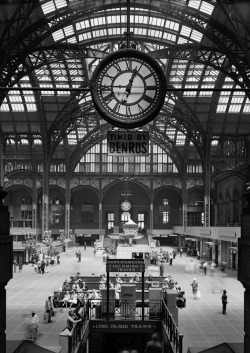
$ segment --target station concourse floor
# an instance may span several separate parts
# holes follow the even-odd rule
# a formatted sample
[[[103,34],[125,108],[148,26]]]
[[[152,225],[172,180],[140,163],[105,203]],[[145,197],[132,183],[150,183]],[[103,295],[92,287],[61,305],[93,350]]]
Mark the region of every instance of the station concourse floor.
[[[208,268],[206,277],[202,269],[197,273],[186,273],[185,268],[192,258],[184,253],[181,257],[177,255],[171,267],[167,262],[164,266],[164,277],[170,274],[186,294],[187,302],[186,308],[179,310],[179,331],[184,335],[183,344],[183,353],[187,353],[188,347],[201,347],[208,348],[226,342],[244,342],[244,288],[238,280],[236,271],[229,271],[224,278],[219,266],[215,268],[215,273],[212,278]],[[49,266],[49,273],[41,274],[35,273],[34,268],[31,264],[24,265],[22,272],[13,273],[13,278],[8,283],[6,287],[7,304],[6,341],[20,341],[25,338],[24,329],[24,320],[34,309],[40,320],[37,344],[49,348],[59,346],[59,335],[66,326],[68,309],[57,309],[57,314],[52,323],[43,323],[43,316],[46,298],[62,287],[62,283],[72,275],[78,272],[82,275],[100,275],[106,272],[106,266],[101,258],[95,257],[92,247],[88,246],[86,250],[82,247],[78,247],[82,254],[81,262],[78,261],[75,255],[76,248],[67,249],[65,253],[61,253],[61,265]],[[197,280],[201,294],[201,299],[194,299],[190,284],[195,276]],[[227,315],[222,314],[221,289],[226,289],[228,297]],[[171,248],[163,246],[162,250],[171,250]],[[146,269],[145,278],[148,274],[148,269]],[[140,353],[145,352],[143,348]]]

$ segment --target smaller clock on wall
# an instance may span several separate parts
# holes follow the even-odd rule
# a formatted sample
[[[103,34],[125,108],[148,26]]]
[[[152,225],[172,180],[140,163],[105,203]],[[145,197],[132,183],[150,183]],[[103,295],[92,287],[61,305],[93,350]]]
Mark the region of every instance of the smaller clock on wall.
[[[121,203],[121,207],[122,211],[126,212],[130,211],[130,210],[132,206],[130,201],[126,200],[125,200]]]

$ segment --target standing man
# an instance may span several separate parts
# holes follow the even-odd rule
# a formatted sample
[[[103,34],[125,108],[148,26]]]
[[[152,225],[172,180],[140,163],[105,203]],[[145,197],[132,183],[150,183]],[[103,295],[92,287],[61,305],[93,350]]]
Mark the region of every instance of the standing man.
[[[13,261],[14,273],[16,273],[17,265],[17,264],[16,260]]]
[[[203,265],[204,275],[206,275],[208,263],[206,262],[205,261]]]
[[[158,337],[157,333],[154,333],[152,336],[152,340],[147,342],[145,349],[145,353],[161,353],[162,351],[162,347],[161,343],[158,339]]]
[[[163,261],[161,261],[160,266],[160,276],[163,277],[164,275],[164,266]]]
[[[53,322],[51,320],[53,312],[53,304],[51,296],[49,296],[45,303],[45,310],[48,314],[48,323],[49,323]]]
[[[86,247],[87,245],[85,241],[84,245],[84,249],[86,252]]]
[[[78,262],[81,262],[81,253],[79,249],[78,254]]]
[[[222,314],[227,315],[226,310],[227,302],[228,304],[227,297],[227,291],[225,290],[223,290],[222,299],[221,297],[222,301]]]

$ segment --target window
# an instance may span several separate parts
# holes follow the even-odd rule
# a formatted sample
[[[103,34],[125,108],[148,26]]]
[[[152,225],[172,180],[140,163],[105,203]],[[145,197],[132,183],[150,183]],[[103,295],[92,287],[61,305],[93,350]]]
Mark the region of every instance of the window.
[[[141,228],[141,230],[145,228],[145,215],[143,212],[142,214],[138,214],[138,226],[140,230]]]
[[[83,211],[82,214],[83,223],[93,223],[93,213],[89,211]]]
[[[164,212],[161,212],[159,216],[160,216],[159,223],[164,224],[170,223],[169,222],[169,220],[170,212],[166,211],[162,211]]]
[[[130,220],[130,216],[129,212],[123,212],[121,215],[121,219],[122,223],[125,223],[129,221]]]
[[[32,219],[32,211],[21,211],[21,219]]]
[[[108,213],[108,229],[110,229],[114,228],[114,213]]]

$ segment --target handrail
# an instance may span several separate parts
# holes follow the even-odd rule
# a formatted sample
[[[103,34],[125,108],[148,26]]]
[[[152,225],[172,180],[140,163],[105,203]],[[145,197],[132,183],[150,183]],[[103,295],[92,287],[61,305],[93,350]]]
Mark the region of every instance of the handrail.
[[[183,351],[183,335],[179,333],[178,327],[173,318],[173,317],[164,301],[161,301],[162,305],[161,307],[162,319],[163,324],[166,329],[166,337],[167,339],[165,343],[167,347],[168,347],[167,352],[171,352],[182,353]]]
[[[66,339],[66,342],[64,346],[64,352],[67,353],[73,353],[77,351],[82,342],[84,336],[85,337],[86,336],[86,332],[89,328],[89,322],[85,316],[80,322],[74,323],[73,322],[73,326],[71,330],[68,334],[63,335],[63,331],[60,336],[64,336],[62,337]]]

